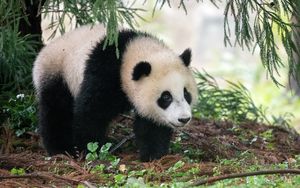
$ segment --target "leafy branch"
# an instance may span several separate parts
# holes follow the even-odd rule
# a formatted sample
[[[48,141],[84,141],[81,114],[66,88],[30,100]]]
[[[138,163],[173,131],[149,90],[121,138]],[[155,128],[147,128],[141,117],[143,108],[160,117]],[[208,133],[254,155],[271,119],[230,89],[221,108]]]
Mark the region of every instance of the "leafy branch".
[[[225,120],[240,123],[252,121],[256,122],[265,123],[272,125],[284,127],[290,130],[290,114],[284,114],[277,117],[273,116],[272,118],[266,116],[266,109],[261,106],[257,106],[254,102],[247,88],[241,84],[238,84],[228,81],[227,82],[229,86],[227,89],[220,88],[215,80],[212,76],[205,72],[195,71],[195,76],[198,82],[197,85],[199,95],[198,98],[198,103],[194,109],[194,114],[196,117],[208,119],[221,120]]]
[[[291,18],[292,14],[299,16],[299,11],[297,8],[297,2],[292,0],[277,0],[271,1],[259,0],[254,0],[250,1],[246,0],[230,0],[227,1],[224,13],[224,32],[225,36],[224,39],[225,45],[231,45],[231,41],[230,17],[233,17],[235,24],[234,30],[235,32],[235,43],[244,48],[245,46],[249,49],[255,50],[257,46],[259,47],[261,60],[263,65],[267,70],[271,78],[275,84],[280,85],[273,73],[275,73],[280,77],[279,69],[285,66],[284,60],[279,55],[280,51],[279,44],[282,44],[286,53],[289,71],[289,76],[295,77],[296,69],[296,63],[294,58],[294,54],[300,54],[297,46],[293,40],[293,31],[298,27],[287,19]],[[251,15],[254,15],[254,20],[252,20]],[[278,32],[275,32],[276,28]]]
[[[261,122],[265,121],[269,124],[271,124],[266,117],[263,110],[255,105],[252,99],[248,90],[244,86],[240,84],[236,84],[228,81],[229,87],[228,89],[221,89],[218,85],[216,81],[212,76],[205,72],[203,73],[196,71],[195,76],[198,81],[198,90],[199,96],[198,101],[199,101],[195,109],[196,112],[195,115],[203,118],[219,120],[228,120],[236,122],[255,121]]]
[[[118,31],[118,24],[127,24],[134,29],[134,25],[137,25],[137,18],[144,19],[138,13],[145,10],[133,7],[134,3],[128,5],[124,5],[123,1],[117,0],[99,0],[89,1],[83,0],[71,1],[51,0],[47,0],[44,5],[44,9],[41,11],[47,15],[50,13],[58,13],[57,18],[57,22],[53,14],[51,14],[51,23],[49,27],[53,29],[52,38],[57,31],[64,32],[65,28],[64,23],[65,18],[69,18],[71,21],[75,21],[76,28],[78,25],[91,24],[98,22],[102,23],[107,27],[108,40],[106,41],[108,45],[115,44],[117,45]]]

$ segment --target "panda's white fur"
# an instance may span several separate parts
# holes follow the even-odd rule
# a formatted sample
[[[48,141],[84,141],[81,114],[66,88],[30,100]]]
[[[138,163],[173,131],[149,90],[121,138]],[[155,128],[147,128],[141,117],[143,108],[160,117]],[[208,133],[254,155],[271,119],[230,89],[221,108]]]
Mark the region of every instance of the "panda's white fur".
[[[61,73],[65,79],[73,96],[76,97],[79,91],[81,83],[83,79],[86,62],[91,51],[97,42],[104,38],[106,31],[105,27],[102,25],[86,25],[67,33],[56,39],[43,48],[37,57],[34,63],[33,74],[33,81],[38,93],[44,77],[49,77],[58,73]]]
[[[39,100],[39,126],[43,142],[50,155],[67,151],[72,154],[74,145],[80,150],[85,150],[87,142],[96,141],[103,144],[107,126],[109,122],[115,115],[133,107],[137,115],[134,127],[137,143],[140,149],[141,160],[146,161],[158,158],[167,153],[171,137],[172,129],[187,124],[191,117],[192,106],[197,102],[197,91],[196,84],[189,66],[191,52],[186,50],[187,58],[180,55],[169,49],[163,42],[148,34],[129,30],[120,30],[119,44],[121,59],[116,59],[115,46],[109,46],[103,51],[103,42],[106,35],[106,30],[103,25],[88,25],[70,32],[55,40],[42,49],[34,63],[33,74],[33,80]],[[173,96],[172,101],[167,108],[163,108],[157,103],[164,91],[168,91]],[[151,72],[134,78],[136,68],[142,61],[151,67]],[[187,100],[184,94],[184,88],[188,91],[191,101]]]

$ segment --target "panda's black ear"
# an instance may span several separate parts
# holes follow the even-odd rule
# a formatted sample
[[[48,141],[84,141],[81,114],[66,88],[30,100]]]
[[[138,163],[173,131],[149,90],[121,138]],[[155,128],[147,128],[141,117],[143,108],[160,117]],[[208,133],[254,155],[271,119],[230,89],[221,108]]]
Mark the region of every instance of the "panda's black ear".
[[[138,81],[141,77],[146,76],[148,76],[149,75],[151,71],[151,67],[150,63],[146,62],[147,61],[142,61],[135,65],[134,69],[133,70],[132,76],[132,80]]]
[[[189,48],[185,50],[180,56],[180,57],[185,65],[186,66],[188,67],[190,65],[192,53],[191,55],[191,48],[190,50]]]

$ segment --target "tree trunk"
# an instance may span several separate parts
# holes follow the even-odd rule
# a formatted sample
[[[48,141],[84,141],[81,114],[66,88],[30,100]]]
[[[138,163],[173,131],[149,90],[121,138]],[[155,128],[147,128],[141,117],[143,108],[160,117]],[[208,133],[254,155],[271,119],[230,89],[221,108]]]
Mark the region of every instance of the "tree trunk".
[[[34,39],[37,43],[37,50],[38,50],[43,46],[42,39],[41,19],[40,9],[44,4],[46,0],[23,0],[24,6],[23,8],[24,18],[20,19],[19,25],[19,29],[20,33],[24,36],[29,34],[33,36],[33,41]]]

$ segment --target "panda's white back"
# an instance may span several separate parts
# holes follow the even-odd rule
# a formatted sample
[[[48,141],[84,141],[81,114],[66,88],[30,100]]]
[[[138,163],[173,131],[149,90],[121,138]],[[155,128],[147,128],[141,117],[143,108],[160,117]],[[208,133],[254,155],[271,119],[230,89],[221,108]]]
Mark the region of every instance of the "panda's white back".
[[[88,56],[90,52],[97,42],[104,38],[106,31],[103,25],[88,25],[79,28],[67,33],[60,37],[56,39],[43,48],[37,57],[34,63],[33,74],[33,79],[35,87],[38,91],[44,77],[50,77],[59,73],[63,76],[64,80],[66,81],[73,96],[77,96],[80,87],[79,87],[83,79],[83,74]]]

